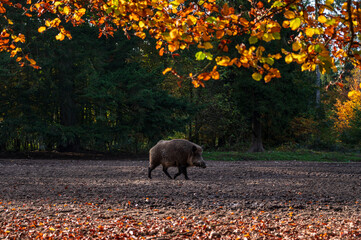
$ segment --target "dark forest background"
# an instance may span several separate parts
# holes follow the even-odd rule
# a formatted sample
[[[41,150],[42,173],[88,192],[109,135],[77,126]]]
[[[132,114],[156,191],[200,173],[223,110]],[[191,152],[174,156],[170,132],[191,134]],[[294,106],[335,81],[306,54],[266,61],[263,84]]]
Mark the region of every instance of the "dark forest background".
[[[72,40],[56,41],[54,32],[50,30],[40,34],[36,31],[42,24],[34,19],[19,16],[16,23],[20,32],[26,33],[27,43],[25,49],[37,62],[41,69],[37,70],[30,67],[21,67],[5,53],[0,53],[0,152],[35,151],[84,151],[140,153],[145,152],[160,139],[186,138],[199,144],[210,150],[256,151],[262,149],[281,149],[306,148],[332,150],[359,149],[361,134],[360,114],[356,115],[352,127],[341,133],[335,129],[335,102],[342,97],[338,86],[332,85],[326,89],[326,85],[335,77],[331,74],[322,76],[322,87],[315,86],[316,73],[300,72],[300,66],[281,62],[276,64],[282,75],[282,79],[274,79],[269,83],[253,81],[249,70],[229,67],[221,70],[221,79],[207,81],[205,88],[194,88],[190,81],[184,79],[179,88],[177,78],[171,74],[163,75],[162,71],[167,67],[177,65],[182,73],[192,72],[203,68],[204,63],[195,60],[195,51],[187,50],[180,57],[174,56],[160,57],[151,40],[144,40],[134,37],[130,40],[126,39],[121,31],[113,37],[98,37],[98,29],[86,25],[74,28],[67,26],[73,36]],[[352,68],[343,66],[345,87],[342,91],[347,91]],[[272,43],[275,49],[290,48],[286,41],[282,39]],[[316,104],[316,89],[321,90],[321,104]],[[246,44],[248,39],[238,39]]]

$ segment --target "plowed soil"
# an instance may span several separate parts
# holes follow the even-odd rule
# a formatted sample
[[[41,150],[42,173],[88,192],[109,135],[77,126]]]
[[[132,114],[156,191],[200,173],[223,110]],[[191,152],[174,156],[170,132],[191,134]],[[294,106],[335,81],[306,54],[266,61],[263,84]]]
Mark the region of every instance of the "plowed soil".
[[[361,163],[345,163],[283,162],[241,161],[237,162],[215,161],[207,161],[207,169],[195,168],[188,168],[188,175],[191,180],[184,180],[183,174],[175,180],[168,179],[159,166],[152,173],[153,180],[147,178],[147,160],[35,160],[7,159],[0,161],[0,238],[32,238],[39,236],[58,239],[63,238],[88,238],[180,239],[184,238],[233,239],[357,239],[361,237]],[[176,174],[177,168],[169,168],[170,175]]]

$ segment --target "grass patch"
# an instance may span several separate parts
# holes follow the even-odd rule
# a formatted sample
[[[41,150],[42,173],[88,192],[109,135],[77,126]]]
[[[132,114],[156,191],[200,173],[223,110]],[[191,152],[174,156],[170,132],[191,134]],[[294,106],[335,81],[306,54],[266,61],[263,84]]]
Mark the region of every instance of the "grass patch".
[[[293,152],[289,151],[269,151],[261,153],[235,152],[204,152],[203,156],[205,160],[235,161],[248,161],[252,160],[257,161],[303,161],[326,162],[361,162],[361,153],[353,153],[331,152],[324,152],[305,150],[298,150]]]

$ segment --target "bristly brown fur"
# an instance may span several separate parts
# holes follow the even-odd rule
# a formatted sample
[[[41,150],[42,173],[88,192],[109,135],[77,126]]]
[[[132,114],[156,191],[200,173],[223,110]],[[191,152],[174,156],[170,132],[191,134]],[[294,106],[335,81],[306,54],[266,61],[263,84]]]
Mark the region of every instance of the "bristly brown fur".
[[[178,167],[179,171],[174,177],[175,178],[182,173],[184,174],[186,179],[188,179],[186,168],[192,166],[196,166],[205,168],[206,165],[202,157],[202,148],[198,145],[187,140],[181,139],[177,139],[173,140],[168,141],[164,140],[159,141],[154,147],[150,149],[149,154],[149,164],[148,177],[151,178],[151,171],[161,164],[164,172],[169,178],[173,178],[169,174],[167,170],[170,167]]]

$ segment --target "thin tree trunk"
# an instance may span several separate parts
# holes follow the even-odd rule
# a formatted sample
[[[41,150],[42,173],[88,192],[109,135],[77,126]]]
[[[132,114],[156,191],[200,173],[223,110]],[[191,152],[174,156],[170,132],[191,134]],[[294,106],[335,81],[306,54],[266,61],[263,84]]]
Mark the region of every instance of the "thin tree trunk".
[[[260,120],[260,116],[259,112],[255,111],[253,111],[252,122],[252,142],[251,146],[248,151],[249,152],[264,152],[265,150],[263,146],[262,139],[262,128]]]
[[[61,98],[60,101],[60,124],[66,127],[72,127],[77,125],[78,121],[78,114],[79,110],[74,99],[74,81],[72,77],[68,72],[72,67],[72,62],[69,58],[68,61],[63,60],[59,63],[57,76],[59,80],[59,85],[60,83],[59,89]],[[59,151],[64,152],[76,152],[80,150],[80,145],[79,138],[75,133],[75,137],[71,139],[66,139],[65,143],[61,144],[58,148]],[[73,55],[70,52],[69,56]]]

